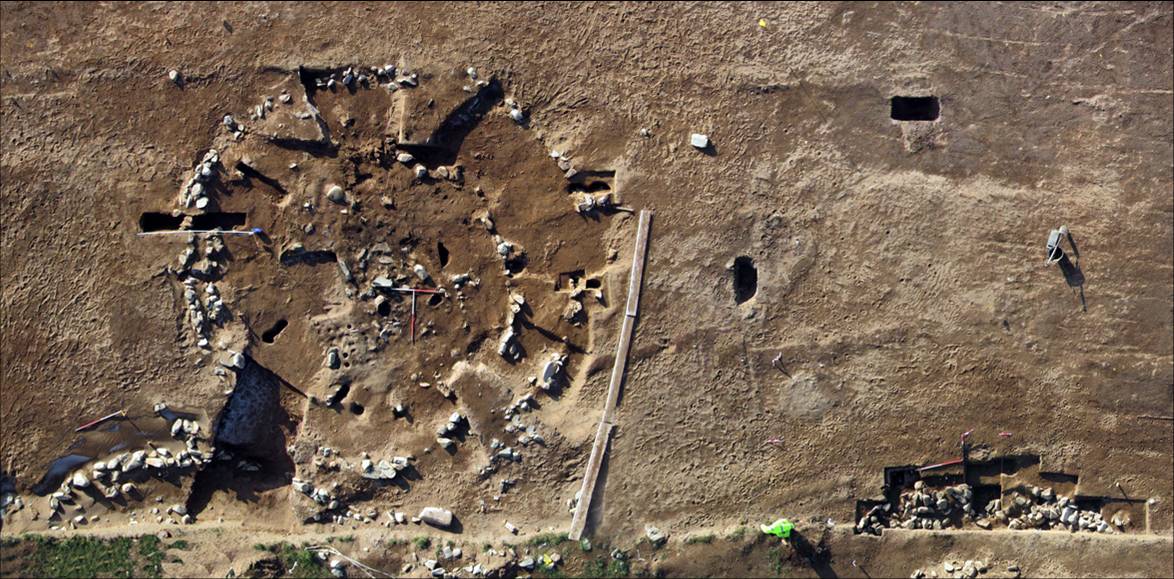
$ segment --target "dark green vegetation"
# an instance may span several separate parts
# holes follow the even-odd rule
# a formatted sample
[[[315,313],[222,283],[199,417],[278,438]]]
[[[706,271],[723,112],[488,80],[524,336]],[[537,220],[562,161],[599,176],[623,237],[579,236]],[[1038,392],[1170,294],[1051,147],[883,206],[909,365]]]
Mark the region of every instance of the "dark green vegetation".
[[[629,562],[625,559],[614,559],[610,557],[598,557],[588,562],[582,574],[587,577],[613,578],[628,577],[632,575],[630,569]]]
[[[288,543],[284,542],[266,546],[256,545],[255,547],[273,554],[275,559],[264,560],[254,564],[246,574],[250,576],[275,576],[297,578],[310,578],[329,577],[330,573],[321,563],[314,553],[302,547],[297,547]]]
[[[534,536],[526,542],[531,546],[539,547],[540,546],[555,546],[570,540],[568,533],[545,533]]]
[[[167,550],[179,544],[164,545],[158,537],[151,535],[105,539],[86,537],[72,537],[65,539],[35,535],[26,535],[19,538],[5,539],[0,546],[0,575],[7,576],[40,577],[161,577],[163,573],[162,565]]]

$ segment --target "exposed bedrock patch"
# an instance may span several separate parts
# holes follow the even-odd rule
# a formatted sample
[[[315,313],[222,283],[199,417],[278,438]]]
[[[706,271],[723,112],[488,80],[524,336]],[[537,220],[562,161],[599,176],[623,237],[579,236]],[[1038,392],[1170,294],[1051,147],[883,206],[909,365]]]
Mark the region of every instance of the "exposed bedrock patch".
[[[286,449],[298,430],[299,419],[287,410],[294,403],[282,399],[297,400],[296,396],[283,388],[284,380],[250,358],[237,376],[236,387],[217,420],[215,432],[215,443],[219,451],[231,453],[232,460],[215,462],[197,474],[187,504],[190,513],[197,514],[204,510],[217,492],[227,491],[244,500],[255,500],[258,493],[289,484],[296,469]]]
[[[245,368],[238,373],[236,387],[220,416],[216,431],[216,444],[237,447],[239,453],[264,460],[271,456],[270,450],[285,455],[285,431],[296,428],[296,423],[283,407],[281,399],[281,379],[249,358]]]

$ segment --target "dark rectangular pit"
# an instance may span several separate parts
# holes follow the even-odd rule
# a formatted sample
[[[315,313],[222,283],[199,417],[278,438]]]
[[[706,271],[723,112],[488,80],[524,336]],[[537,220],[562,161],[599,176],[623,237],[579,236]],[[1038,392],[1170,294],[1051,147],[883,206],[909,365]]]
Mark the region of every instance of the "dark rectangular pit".
[[[902,121],[936,121],[940,115],[940,103],[938,97],[932,96],[915,97],[911,96],[893,96],[890,101],[891,105],[890,115],[893,120]]]

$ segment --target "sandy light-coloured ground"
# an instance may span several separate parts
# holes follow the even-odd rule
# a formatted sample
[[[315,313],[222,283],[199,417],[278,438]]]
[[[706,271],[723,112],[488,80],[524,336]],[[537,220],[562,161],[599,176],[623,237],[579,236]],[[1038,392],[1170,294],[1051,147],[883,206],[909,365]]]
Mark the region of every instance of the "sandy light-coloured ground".
[[[133,497],[81,497],[92,533],[137,532],[157,524],[151,508],[184,502],[198,529],[220,525],[242,534],[415,533],[388,514],[436,504],[452,510],[465,540],[499,537],[507,520],[527,534],[566,530],[607,388],[623,307],[638,209],[655,211],[638,324],[592,526],[593,536],[621,542],[656,524],[674,541],[705,529],[720,533],[777,518],[838,523],[827,568],[796,567],[795,572],[859,574],[851,559],[900,575],[955,555],[1013,559],[1040,575],[1096,574],[1108,560],[1128,556],[1139,575],[1174,574],[1174,423],[1174,10],[1166,3],[441,4],[5,4],[0,21],[1,472],[23,501],[4,518],[4,534],[67,528],[75,507],[53,516],[47,501],[69,469],[47,476],[60,456],[102,460],[151,445],[185,448],[152,408],[160,401],[202,427],[191,448],[234,458],[137,478]],[[1092,539],[1016,538],[1067,531],[887,531],[882,539],[852,534],[858,501],[881,496],[884,468],[956,459],[966,431],[972,450],[984,457],[1034,457],[1036,467],[999,475],[1004,486],[1064,472],[1068,493],[1130,505],[1134,523],[1071,559],[1062,554]],[[236,214],[264,235],[226,237],[207,275],[180,263],[186,236],[137,236],[178,214]],[[730,558],[715,544],[710,555],[668,558],[659,568],[669,574],[771,572]],[[1075,288],[1044,258],[1048,232],[1067,225],[1085,284]],[[941,117],[929,123],[891,120],[890,96],[938,96]],[[210,148],[219,154],[205,210],[184,206],[181,191]],[[186,286],[206,308],[214,284],[227,313],[207,326],[203,348],[188,315]],[[398,285],[444,289],[418,298],[418,337],[409,337],[410,300],[375,287],[380,275]],[[411,466],[389,482],[361,477],[363,452],[373,461],[411,455]],[[751,259],[757,279],[749,298],[736,300],[732,265],[738,256]],[[552,357],[566,355],[565,374],[549,392],[532,381]],[[575,212],[583,195],[610,196],[621,208]],[[171,569],[176,574],[222,573],[233,563],[211,556],[207,566]],[[79,435],[74,427],[122,408],[128,416]],[[497,352],[510,326],[524,355],[511,362]],[[435,439],[454,411],[461,416],[447,452]],[[322,505],[293,488],[294,478],[331,493]],[[688,146],[694,131],[713,139],[704,152]],[[369,82],[341,82],[349,66]],[[240,351],[248,369],[223,367]],[[194,262],[215,244],[201,237]],[[337,347],[337,369],[323,361]],[[513,406],[529,393],[532,409]]]

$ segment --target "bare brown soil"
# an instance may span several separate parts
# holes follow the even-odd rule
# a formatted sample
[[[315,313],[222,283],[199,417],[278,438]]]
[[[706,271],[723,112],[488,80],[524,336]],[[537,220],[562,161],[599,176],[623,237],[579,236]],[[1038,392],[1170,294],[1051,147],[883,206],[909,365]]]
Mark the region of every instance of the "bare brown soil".
[[[4,4],[0,21],[0,379],[0,474],[13,481],[25,505],[4,517],[4,535],[67,525],[69,517],[51,519],[43,479],[56,459],[73,454],[97,459],[174,440],[151,406],[162,401],[200,422],[208,449],[239,375],[216,371],[232,352],[245,352],[269,390],[251,442],[231,449],[260,468],[244,471],[235,459],[143,483],[141,500],[85,502],[90,532],[136,532],[156,524],[151,508],[185,501],[199,526],[225,525],[232,534],[417,533],[387,515],[435,504],[454,511],[463,540],[498,539],[507,520],[527,535],[566,529],[605,394],[622,313],[636,219],[627,211],[574,212],[582,192],[610,192],[623,208],[655,210],[639,319],[593,527],[594,536],[622,544],[653,523],[673,536],[791,518],[838,523],[831,570],[853,575],[852,558],[887,576],[957,556],[1015,559],[1035,575],[1097,574],[1109,560],[1131,559],[1130,575],[1170,575],[1174,558],[1133,553],[1170,545],[1174,524],[1174,348],[1174,10],[1162,3],[988,4],[200,4]],[[1049,535],[1034,557],[1028,533],[897,532],[880,539],[851,535],[858,500],[880,496],[883,468],[956,459],[965,431],[983,456],[1038,456],[1043,469],[1076,477],[1064,493],[1140,501],[1130,529],[1081,552],[1082,536]],[[219,150],[223,168],[207,211],[241,213],[265,235],[228,237],[215,282],[229,312],[202,349],[186,318],[180,256],[186,237],[138,237],[143,213],[180,210],[179,191],[207,150]],[[673,575],[773,573],[770,563],[740,563],[718,544],[709,558],[691,555],[659,568]],[[318,87],[313,79],[389,64],[418,75],[418,87]],[[1075,289],[1044,258],[1048,231],[1062,224],[1072,231],[1085,284]],[[293,477],[330,489],[359,520],[310,522],[324,508],[291,487]],[[370,289],[379,275],[403,285],[445,288],[441,297],[419,296],[417,339],[408,336],[410,300]],[[890,120],[893,95],[939,96],[937,122]],[[392,482],[360,478],[361,452],[377,460],[412,454],[413,466]],[[496,353],[514,294],[526,298],[518,319],[522,360],[511,363]],[[566,381],[547,393],[530,381],[554,354],[567,354]],[[503,411],[527,393],[538,408],[516,414],[543,442],[522,441]],[[467,417],[450,452],[438,447],[436,431],[454,411]],[[740,255],[752,260],[757,282],[736,295],[732,265]],[[129,417],[79,435],[74,427],[122,408]],[[498,439],[521,454],[486,476]],[[504,268],[494,232],[526,256]],[[420,180],[395,155],[410,150],[431,174]],[[175,574],[221,573],[234,564],[218,559]],[[708,133],[714,147],[699,152],[687,144],[691,132]],[[221,121],[229,113],[247,129],[235,139]],[[328,140],[305,113],[308,100],[321,114]],[[563,153],[578,174],[570,179],[550,151]],[[349,392],[336,407],[322,405],[343,383]],[[262,120],[249,116],[268,96],[275,102]],[[584,312],[574,323],[563,316],[576,298]],[[510,119],[508,100],[526,112],[522,124]],[[340,351],[337,370],[323,364],[331,347]],[[343,204],[327,199],[332,184],[346,191]],[[467,273],[479,283],[455,287],[452,276]],[[572,276],[588,290],[573,298]]]

